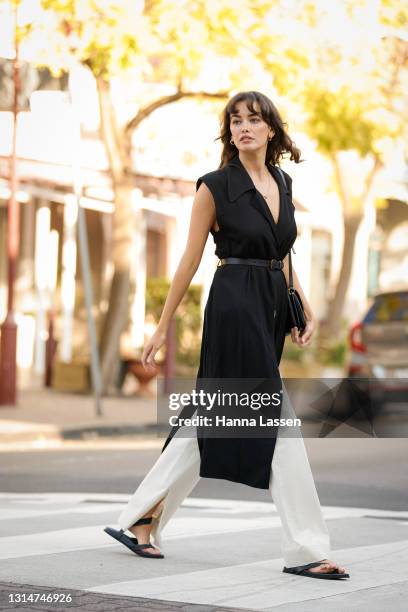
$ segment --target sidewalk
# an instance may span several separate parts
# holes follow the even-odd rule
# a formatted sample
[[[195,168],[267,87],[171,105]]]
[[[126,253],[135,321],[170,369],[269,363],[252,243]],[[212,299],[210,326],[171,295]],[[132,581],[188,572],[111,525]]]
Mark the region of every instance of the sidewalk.
[[[157,436],[158,430],[156,416],[156,398],[142,398],[134,396],[105,397],[101,401],[103,416],[97,417],[94,396],[88,395],[57,392],[49,389],[19,391],[18,404],[14,406],[0,406],[0,446],[18,443],[38,444],[45,441],[88,440],[102,437],[123,436]]]
[[[99,440],[111,438],[130,438],[134,440],[143,437],[157,440],[159,432],[165,438],[168,431],[160,430],[157,425],[157,398],[138,397],[137,395],[126,395],[102,398],[102,417],[96,416],[94,396],[77,393],[65,393],[46,388],[34,389],[19,390],[17,406],[0,406],[0,448],[5,445],[20,444],[40,445],[46,443],[56,443],[72,441]],[[282,365],[282,376],[293,377],[311,376],[334,377],[343,375],[341,369],[324,367],[316,365],[304,367],[286,360]]]

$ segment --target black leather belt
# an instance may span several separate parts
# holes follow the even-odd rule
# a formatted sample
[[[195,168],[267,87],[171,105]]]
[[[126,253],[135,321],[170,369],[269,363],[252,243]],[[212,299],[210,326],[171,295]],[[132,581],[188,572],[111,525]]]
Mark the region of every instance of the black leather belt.
[[[282,260],[270,259],[245,258],[233,257],[228,257],[220,259],[216,267],[220,267],[226,264],[237,264],[258,265],[270,268],[271,269],[282,269],[284,264]]]

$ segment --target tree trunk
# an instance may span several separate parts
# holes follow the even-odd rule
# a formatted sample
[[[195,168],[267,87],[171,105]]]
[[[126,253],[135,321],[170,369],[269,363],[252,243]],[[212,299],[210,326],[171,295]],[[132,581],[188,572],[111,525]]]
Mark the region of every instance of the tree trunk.
[[[112,259],[114,267],[109,296],[109,304],[102,329],[100,344],[102,377],[105,392],[109,385],[113,384],[119,363],[120,339],[122,332],[126,330],[128,324],[131,290],[131,259],[134,237],[135,217],[132,207],[131,196],[133,188],[132,182],[125,178],[123,183],[115,188],[115,211],[113,217]]]
[[[333,166],[336,188],[342,204],[343,214],[344,240],[340,272],[334,296],[329,304],[327,316],[320,326],[319,334],[322,345],[333,340],[341,330],[342,322],[342,316],[347,292],[351,276],[356,236],[359,227],[364,215],[364,208],[376,175],[383,165],[379,155],[374,155],[372,167],[365,179],[363,189],[359,198],[352,198],[346,184],[341,168],[338,154],[333,153],[330,157]]]
[[[120,338],[123,331],[128,327],[129,303],[131,291],[131,260],[135,229],[135,216],[132,206],[132,198],[133,184],[130,170],[131,166],[130,148],[127,138],[118,128],[115,114],[112,103],[109,82],[102,78],[97,78],[98,93],[101,122],[101,133],[109,160],[114,196],[114,204],[112,242],[112,250],[111,257],[114,269],[109,295],[109,306],[103,323],[100,341],[100,350],[103,388],[105,392],[113,382],[119,365]]]
[[[351,276],[356,236],[359,227],[363,217],[360,213],[355,215],[344,216],[344,240],[341,265],[339,277],[334,296],[330,302],[326,320],[321,327],[321,335],[325,341],[336,337],[341,329],[341,319],[344,307],[347,291]]]

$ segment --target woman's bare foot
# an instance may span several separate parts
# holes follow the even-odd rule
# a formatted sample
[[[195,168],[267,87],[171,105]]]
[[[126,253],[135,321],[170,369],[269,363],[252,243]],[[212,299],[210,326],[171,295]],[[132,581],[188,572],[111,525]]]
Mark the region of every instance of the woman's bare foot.
[[[150,534],[152,526],[151,524],[143,525],[133,526],[128,529],[134,534],[137,539],[139,544],[150,544]],[[161,554],[161,550],[156,546],[152,544],[154,546],[154,550],[149,548],[148,553],[154,555]]]
[[[318,573],[342,573],[340,574],[346,573],[346,570],[335,563],[327,559],[324,559],[319,566],[312,568],[308,569],[308,571]]]
[[[132,526],[127,530],[134,534],[138,541],[138,544],[151,544],[150,539],[150,533],[152,528],[152,524],[137,525]],[[152,555],[156,555],[161,554],[161,550],[156,546],[152,544],[154,547],[154,549],[148,549],[148,553]]]

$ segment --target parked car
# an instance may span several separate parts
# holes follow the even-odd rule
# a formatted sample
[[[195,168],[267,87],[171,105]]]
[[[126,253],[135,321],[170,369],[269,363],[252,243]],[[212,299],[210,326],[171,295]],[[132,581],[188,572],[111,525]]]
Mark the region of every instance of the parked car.
[[[366,313],[361,320],[353,324],[349,333],[350,355],[348,365],[348,377],[369,378],[370,397],[374,409],[382,408],[387,402],[405,402],[408,409],[408,288],[394,291],[379,292],[375,295]]]

